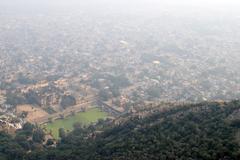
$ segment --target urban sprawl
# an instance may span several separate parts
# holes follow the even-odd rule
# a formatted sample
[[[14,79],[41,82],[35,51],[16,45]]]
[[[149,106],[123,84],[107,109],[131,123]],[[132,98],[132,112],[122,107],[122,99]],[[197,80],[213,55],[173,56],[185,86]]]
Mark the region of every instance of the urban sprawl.
[[[209,23],[205,24],[200,20],[195,20],[196,24],[192,24],[194,17],[183,18],[169,15],[156,18],[148,18],[141,16],[132,18],[119,15],[88,15],[83,12],[73,15],[60,14],[48,16],[44,14],[34,15],[23,15],[14,16],[10,14],[0,15],[0,127],[6,126],[18,129],[27,121],[40,124],[70,115],[74,112],[82,112],[91,107],[96,106],[114,116],[124,113],[131,112],[149,104],[165,102],[195,102],[229,100],[240,98],[240,80],[239,35],[235,31],[240,26],[220,25],[212,21],[209,16]],[[234,19],[231,20],[236,23]]]

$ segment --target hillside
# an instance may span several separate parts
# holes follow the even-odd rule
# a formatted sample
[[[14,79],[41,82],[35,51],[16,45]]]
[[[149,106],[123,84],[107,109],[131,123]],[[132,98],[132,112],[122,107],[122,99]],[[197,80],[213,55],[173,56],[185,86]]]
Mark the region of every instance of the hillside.
[[[24,152],[23,144],[19,144],[16,140],[2,133],[0,137],[0,143],[5,142],[5,147],[0,146],[0,151],[2,159],[6,159],[53,160],[98,159],[111,160],[109,159],[122,160],[126,160],[173,159],[194,159],[201,160],[240,159],[240,101],[232,101],[234,102],[223,103],[209,102],[197,104],[189,104],[182,106],[173,107],[163,111],[157,108],[152,108],[145,111],[144,117],[141,111],[131,116],[121,117],[116,120],[99,121],[96,126],[82,127],[79,123],[74,126],[75,130],[67,135],[63,134],[60,142],[54,148],[51,143],[33,148],[30,153]]]

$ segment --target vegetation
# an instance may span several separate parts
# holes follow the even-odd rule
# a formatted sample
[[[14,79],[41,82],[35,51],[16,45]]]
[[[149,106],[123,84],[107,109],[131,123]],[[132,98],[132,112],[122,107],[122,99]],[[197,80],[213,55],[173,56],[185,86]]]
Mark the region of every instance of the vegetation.
[[[64,95],[61,100],[60,105],[65,109],[70,106],[72,106],[76,105],[76,100],[74,96],[70,95]]]
[[[102,74],[97,74],[91,79],[93,79],[91,83],[91,84],[94,88],[98,88],[100,90],[99,95],[101,99],[101,100],[106,101],[110,99],[112,97],[116,97],[120,96],[120,88],[124,88],[130,85],[130,81],[129,80],[126,76],[127,75],[122,74],[113,76],[114,75]],[[102,85],[102,83],[105,84],[105,83],[109,84],[108,86]]]
[[[23,97],[15,93],[8,92],[6,96],[7,97],[6,102],[8,104],[15,106],[17,105],[26,103],[26,99]]]
[[[29,91],[28,94],[27,92],[25,96],[28,104],[36,105],[41,106],[41,99],[39,95],[34,91],[30,90],[32,91]]]
[[[43,108],[48,114],[52,114],[57,112],[52,108],[53,107],[48,106],[48,107]]]
[[[30,78],[25,76],[21,73],[19,74],[18,75],[18,82],[21,84],[32,84],[36,83],[36,81],[32,79],[30,79]]]
[[[23,129],[18,131],[17,131],[15,136],[12,136],[4,132],[0,132],[0,160],[18,160],[25,159],[27,155],[27,152],[31,150],[33,151],[36,150],[40,151],[38,146],[41,146],[42,148],[42,143],[44,140],[45,135],[43,131],[37,126],[35,126],[29,123],[26,123],[23,127]]]
[[[39,150],[33,149],[31,153],[24,155],[27,160],[69,160],[84,159],[88,160],[97,159],[109,160],[113,159],[118,160],[146,160],[153,159],[183,160],[187,159],[206,160],[226,160],[231,159],[235,160],[240,159],[239,133],[239,129],[240,100],[227,103],[205,103],[179,106],[163,111],[158,108],[151,109],[147,111],[140,112],[132,116],[124,116],[114,121],[114,123],[109,120],[103,121],[99,121],[96,126],[91,125],[87,128],[80,125],[74,125],[74,130],[68,134],[62,129],[59,130],[62,136],[55,148],[46,146]],[[24,145],[10,138],[9,135],[1,133],[0,139],[3,144],[8,146],[0,147],[0,152],[5,159],[20,159],[25,150]],[[9,148],[12,148],[14,154],[10,154]]]
[[[67,117],[64,119],[60,119],[55,121],[51,123],[48,123],[45,127],[49,133],[50,131],[54,137],[54,138],[58,139],[59,135],[59,128],[63,128],[64,130],[68,132],[73,130],[73,126],[76,122],[80,122],[84,125],[91,124],[89,123],[95,122],[99,119],[102,119],[106,117],[108,115],[104,112],[103,112],[97,108],[94,108],[89,110],[85,112],[83,112],[75,113],[75,115],[68,117]]]

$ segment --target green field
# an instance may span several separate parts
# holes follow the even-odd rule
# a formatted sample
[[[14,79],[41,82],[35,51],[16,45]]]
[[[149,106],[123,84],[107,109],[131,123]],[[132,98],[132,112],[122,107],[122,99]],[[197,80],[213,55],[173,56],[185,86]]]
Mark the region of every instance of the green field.
[[[71,131],[73,128],[73,124],[77,122],[79,122],[83,124],[84,125],[90,124],[92,122],[97,122],[97,120],[106,118],[107,117],[107,113],[101,111],[101,110],[97,108],[93,108],[91,109],[90,109],[85,112],[81,112],[77,113],[73,116],[70,116],[63,119],[56,120],[51,123],[45,124],[47,125],[43,127],[49,132],[51,131],[53,135],[53,137],[57,139],[58,137],[58,132],[59,128],[64,128],[66,132],[67,131]]]

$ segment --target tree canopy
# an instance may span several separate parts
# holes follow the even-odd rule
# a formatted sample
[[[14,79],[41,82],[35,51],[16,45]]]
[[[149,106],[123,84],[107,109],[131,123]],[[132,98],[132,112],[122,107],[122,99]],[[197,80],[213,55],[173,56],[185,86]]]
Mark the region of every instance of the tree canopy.
[[[98,159],[109,160],[113,159],[120,160],[156,160],[160,159],[173,160],[183,160],[188,159],[205,160],[214,160],[231,159],[236,160],[240,159],[239,132],[240,126],[239,124],[240,104],[239,100],[227,103],[210,103],[192,104],[175,107],[163,111],[158,108],[148,110],[134,115],[122,117],[113,121],[107,120],[94,126],[84,127],[80,125],[76,125],[73,131],[67,134],[63,133],[55,148],[48,146],[54,144],[50,141],[40,149],[36,146],[40,141],[33,141],[34,145],[31,143],[28,144],[24,143],[27,137],[20,133],[26,131],[32,131],[32,136],[37,130],[36,128],[32,130],[29,124],[25,125],[24,130],[19,131],[15,139],[6,133],[0,132],[0,154],[3,159],[54,160],[73,160],[80,159],[87,160]],[[31,152],[26,152],[30,147]]]

